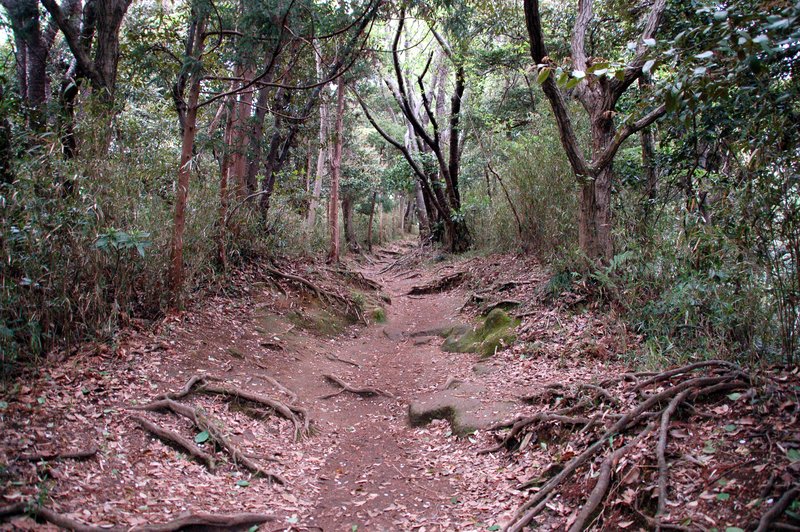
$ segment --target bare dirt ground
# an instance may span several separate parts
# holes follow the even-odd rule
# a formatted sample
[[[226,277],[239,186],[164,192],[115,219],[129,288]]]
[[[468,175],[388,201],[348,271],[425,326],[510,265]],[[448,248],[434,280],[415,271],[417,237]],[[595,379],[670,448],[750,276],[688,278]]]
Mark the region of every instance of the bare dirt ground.
[[[615,379],[627,370],[620,357],[638,342],[611,316],[536,306],[522,309],[527,315],[518,329],[520,342],[483,362],[478,355],[441,351],[441,338],[414,334],[470,321],[478,310],[465,302],[482,289],[505,290],[504,281],[513,281],[506,298],[529,299],[547,276],[533,260],[507,256],[428,263],[426,267],[392,267],[411,251],[406,242],[377,254],[360,268],[364,275],[380,283],[392,304],[385,305],[387,322],[344,326],[288,283],[267,282],[243,276],[238,297],[217,297],[148,329],[124,331],[113,346],[90,346],[60,362],[47,362],[38,373],[9,386],[0,405],[0,478],[4,505],[32,501],[71,519],[100,527],[125,529],[170,521],[188,513],[228,514],[253,511],[270,517],[263,530],[497,530],[511,522],[517,508],[531,496],[521,485],[565,465],[581,448],[569,440],[573,431],[542,429],[510,452],[477,453],[499,442],[495,432],[482,430],[456,438],[448,421],[436,420],[424,427],[409,426],[409,403],[460,381],[470,399],[485,404],[507,404],[516,413],[536,413],[542,406],[519,400],[553,386],[613,380],[606,388],[631,401]],[[699,530],[744,528],[780,495],[779,487],[797,483],[800,454],[796,405],[780,400],[763,446],[750,434],[762,430],[763,405],[747,405],[724,396],[708,407],[726,421],[697,413],[699,421],[684,418],[673,429],[674,480],[679,487],[666,509],[673,526]],[[133,410],[168,392],[179,390],[194,375],[213,377],[230,389],[255,393],[304,410],[311,423],[310,435],[298,437],[293,421],[218,394],[194,393],[180,398],[181,403],[202,409],[233,445],[285,483],[281,485],[256,475],[216,447],[190,420],[166,413]],[[652,523],[636,514],[655,505],[652,457],[644,446],[613,465],[621,480],[615,484],[608,503],[596,517],[604,528],[648,529]],[[568,528],[598,474],[592,464],[547,502],[547,515],[537,522],[543,530]],[[215,460],[215,471],[143,430],[132,416],[140,416],[198,442],[198,447]],[[470,270],[473,281],[442,293],[408,296],[412,288],[455,272]],[[324,375],[332,375],[356,388],[372,387],[386,395],[363,396],[344,391]],[[37,530],[47,525],[17,516],[2,527]],[[308,264],[302,274],[316,276],[335,285],[341,281]],[[781,374],[782,386],[800,391],[796,374]],[[89,450],[85,459],[54,458],[52,454]]]

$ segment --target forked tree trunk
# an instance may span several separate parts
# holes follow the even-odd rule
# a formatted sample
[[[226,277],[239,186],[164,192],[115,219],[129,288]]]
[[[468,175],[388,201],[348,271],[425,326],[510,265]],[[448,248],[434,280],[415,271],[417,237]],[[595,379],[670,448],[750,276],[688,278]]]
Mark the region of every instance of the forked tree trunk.
[[[345,107],[345,88],[344,77],[340,76],[338,81],[337,92],[337,113],[335,123],[335,132],[334,149],[331,164],[331,193],[329,217],[330,247],[328,261],[334,263],[338,262],[340,258],[340,236],[338,219],[339,187],[344,137],[343,132],[343,122]]]

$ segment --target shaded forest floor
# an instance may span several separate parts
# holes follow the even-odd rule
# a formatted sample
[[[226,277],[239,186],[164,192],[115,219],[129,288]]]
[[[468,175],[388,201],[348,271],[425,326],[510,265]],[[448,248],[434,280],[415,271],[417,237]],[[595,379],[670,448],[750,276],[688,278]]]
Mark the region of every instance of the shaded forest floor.
[[[105,528],[127,528],[169,522],[185,514],[263,513],[265,530],[497,530],[513,521],[516,512],[589,445],[605,422],[675,383],[667,378],[635,391],[651,375],[631,374],[627,364],[640,345],[608,309],[593,308],[572,293],[543,305],[547,274],[534,260],[510,255],[459,259],[424,254],[402,241],[342,270],[314,263],[285,262],[279,271],[314,281],[323,297],[292,279],[256,270],[240,273],[230,296],[213,297],[161,322],[125,329],[111,346],[87,345],[69,356],[54,356],[36,372],[7,385],[0,413],[0,456],[3,505],[33,502],[70,519]],[[790,495],[776,520],[797,527],[797,487],[800,476],[799,379],[796,372],[764,370],[749,374],[745,386],[712,372],[707,376],[725,385],[667,419],[669,487],[662,514],[667,527],[695,530],[755,528],[764,514]],[[609,443],[611,450],[631,446],[610,464],[613,479],[586,523],[607,529],[650,529],[658,503],[657,429],[634,431]],[[569,528],[604,472],[600,454],[583,463],[548,496],[534,520],[544,530]],[[511,346],[499,341],[489,356],[442,351],[447,332],[480,323],[480,315],[497,305],[521,317]],[[174,401],[194,410],[194,419],[141,407],[180,389],[194,376],[204,377]],[[199,460],[142,428],[148,422],[187,438],[200,452]],[[572,416],[508,430],[513,421],[545,412]],[[327,304],[338,297],[358,303],[355,319],[349,320]],[[18,515],[2,527],[30,530],[44,525]],[[238,456],[213,443],[219,436],[225,439]],[[86,457],[57,456],[85,450]],[[273,477],[252,474],[259,468]]]

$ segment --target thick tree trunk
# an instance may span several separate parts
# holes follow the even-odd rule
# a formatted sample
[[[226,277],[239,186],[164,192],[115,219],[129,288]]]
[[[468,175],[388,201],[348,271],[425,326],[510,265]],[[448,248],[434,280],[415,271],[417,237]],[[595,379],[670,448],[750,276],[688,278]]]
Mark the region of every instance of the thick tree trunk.
[[[334,263],[338,262],[340,258],[340,238],[338,218],[339,187],[343,146],[344,140],[343,127],[343,123],[345,108],[345,86],[344,77],[340,76],[338,81],[337,94],[337,113],[335,121],[335,129],[334,150],[331,165],[331,194],[329,218],[330,240],[330,248],[328,261]]]
[[[247,179],[248,173],[247,155],[251,134],[250,121],[252,106],[252,91],[246,90],[239,94],[235,107],[235,113],[232,143],[232,149],[230,175],[230,180],[240,200],[248,195]],[[236,77],[243,78],[242,85],[247,84],[252,76],[252,70],[246,69],[241,65],[237,65],[235,72]]]
[[[191,173],[189,164],[192,158],[196,129],[198,106],[202,76],[201,72],[195,72],[191,77],[182,143],[180,162],[178,172],[173,230],[171,247],[170,270],[169,274],[171,297],[171,305],[175,308],[180,307],[184,276],[183,259],[183,240],[185,229],[186,210]],[[197,23],[193,46],[193,57],[198,58],[202,56],[203,46],[204,19]]]
[[[592,260],[599,259],[607,264],[613,256],[612,222],[611,215],[611,196],[614,173],[613,164],[609,164],[598,173],[593,180],[582,182],[580,192],[579,244],[582,251]],[[596,158],[603,153],[614,137],[614,130],[612,121],[607,117],[610,113],[600,112],[592,119],[591,132],[593,153]]]

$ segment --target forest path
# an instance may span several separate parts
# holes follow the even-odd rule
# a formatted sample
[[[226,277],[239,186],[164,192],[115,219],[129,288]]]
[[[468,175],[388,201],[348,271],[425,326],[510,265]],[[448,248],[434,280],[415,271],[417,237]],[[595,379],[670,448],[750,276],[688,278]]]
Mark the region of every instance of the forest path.
[[[431,469],[423,440],[415,438],[415,430],[408,425],[407,404],[421,393],[441,387],[449,376],[462,370],[459,360],[470,356],[443,353],[437,342],[412,338],[411,333],[458,323],[459,308],[465,299],[460,292],[451,292],[422,296],[408,296],[411,287],[425,281],[423,275],[406,272],[380,273],[397,256],[385,254],[383,259],[364,268],[361,273],[381,284],[392,302],[386,309],[386,323],[350,330],[344,337],[305,345],[309,355],[282,369],[279,379],[296,391],[320,430],[335,436],[338,448],[324,459],[318,477],[320,491],[313,509],[302,524],[327,530],[393,530],[438,523],[458,493],[448,480]],[[320,378],[324,374],[334,374],[356,387],[371,386],[392,394],[393,398],[381,397],[365,398],[346,392],[329,399],[319,398],[336,390]],[[332,360],[330,355],[359,365]]]

